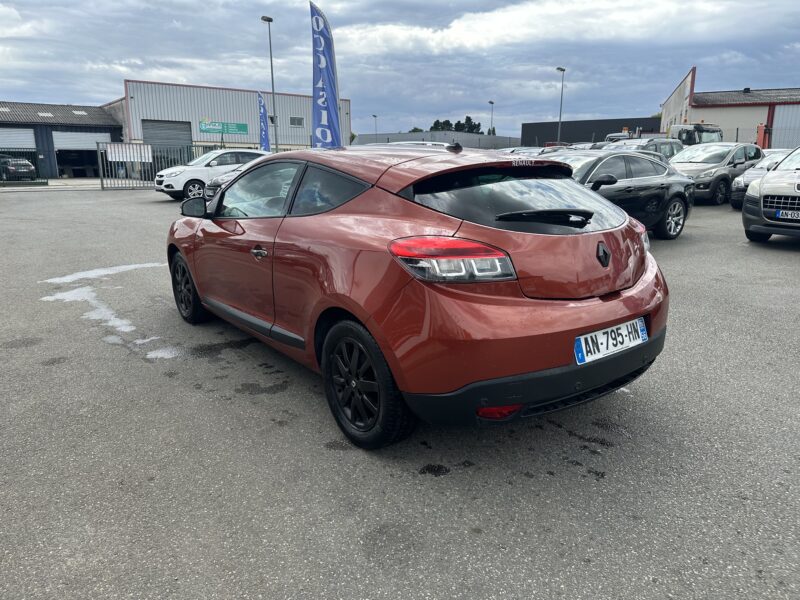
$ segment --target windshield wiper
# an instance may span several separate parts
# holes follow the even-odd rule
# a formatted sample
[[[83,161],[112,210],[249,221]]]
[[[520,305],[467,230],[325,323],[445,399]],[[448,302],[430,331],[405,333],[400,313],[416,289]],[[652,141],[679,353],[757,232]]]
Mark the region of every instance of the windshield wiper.
[[[581,209],[543,209],[539,210],[527,210],[502,213],[495,216],[495,221],[529,221],[563,225],[582,228],[589,224],[594,213],[592,211]]]

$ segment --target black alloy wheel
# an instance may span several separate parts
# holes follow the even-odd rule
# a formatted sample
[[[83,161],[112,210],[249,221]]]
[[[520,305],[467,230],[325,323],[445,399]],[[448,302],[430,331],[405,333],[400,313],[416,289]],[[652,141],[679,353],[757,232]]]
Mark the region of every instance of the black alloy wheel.
[[[712,198],[715,205],[721,205],[728,201],[729,189],[728,182],[722,178],[715,187],[714,193]]]
[[[170,267],[173,293],[176,305],[182,318],[189,323],[194,324],[207,320],[210,314],[202,305],[199,298],[186,262],[182,255],[176,254],[173,258]]]
[[[353,338],[342,338],[334,349],[332,378],[338,407],[353,428],[359,431],[367,431],[374,427],[378,417],[381,399],[374,366],[363,345]]]
[[[325,337],[321,354],[321,367],[327,401],[338,426],[354,445],[366,449],[375,449],[392,444],[408,436],[414,428],[416,419],[408,408],[377,342],[363,325],[350,319],[333,324]]]

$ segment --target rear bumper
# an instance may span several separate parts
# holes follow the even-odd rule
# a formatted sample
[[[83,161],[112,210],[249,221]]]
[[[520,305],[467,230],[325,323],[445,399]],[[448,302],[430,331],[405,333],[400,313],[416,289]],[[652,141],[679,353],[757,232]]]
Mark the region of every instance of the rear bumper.
[[[416,415],[426,422],[440,424],[473,424],[487,421],[477,417],[476,412],[479,408],[523,403],[522,409],[504,421],[551,412],[600,398],[628,384],[646,371],[663,349],[666,335],[665,328],[653,335],[644,344],[586,365],[573,365],[508,377],[473,383],[453,392],[444,394],[404,394],[407,404]]]

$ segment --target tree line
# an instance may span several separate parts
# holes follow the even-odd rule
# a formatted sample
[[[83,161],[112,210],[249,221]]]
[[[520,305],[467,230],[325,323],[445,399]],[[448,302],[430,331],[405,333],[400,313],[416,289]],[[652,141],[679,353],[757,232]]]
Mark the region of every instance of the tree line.
[[[464,121],[459,120],[453,123],[448,119],[441,120],[436,119],[428,130],[430,131],[450,131],[480,134],[485,134],[481,129],[481,123],[473,121],[470,115],[466,115]],[[413,133],[423,132],[425,130],[415,127],[408,132]],[[487,135],[495,135],[494,128],[488,128]]]

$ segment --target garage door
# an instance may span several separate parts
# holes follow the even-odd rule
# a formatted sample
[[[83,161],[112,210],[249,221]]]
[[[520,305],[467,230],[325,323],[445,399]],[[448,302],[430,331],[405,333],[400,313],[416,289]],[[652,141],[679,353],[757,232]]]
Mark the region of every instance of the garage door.
[[[771,139],[771,148],[794,148],[800,145],[800,105],[776,105],[773,121],[773,131]]]
[[[142,120],[142,128],[143,140],[145,144],[161,146],[192,146],[192,137],[191,124],[187,122],[161,121],[151,120]]]
[[[52,131],[53,141],[55,150],[96,150],[98,142],[110,143],[110,133],[106,132],[101,133],[87,132],[74,132]]]
[[[36,149],[33,129],[15,128],[0,128],[0,148],[13,148]]]

